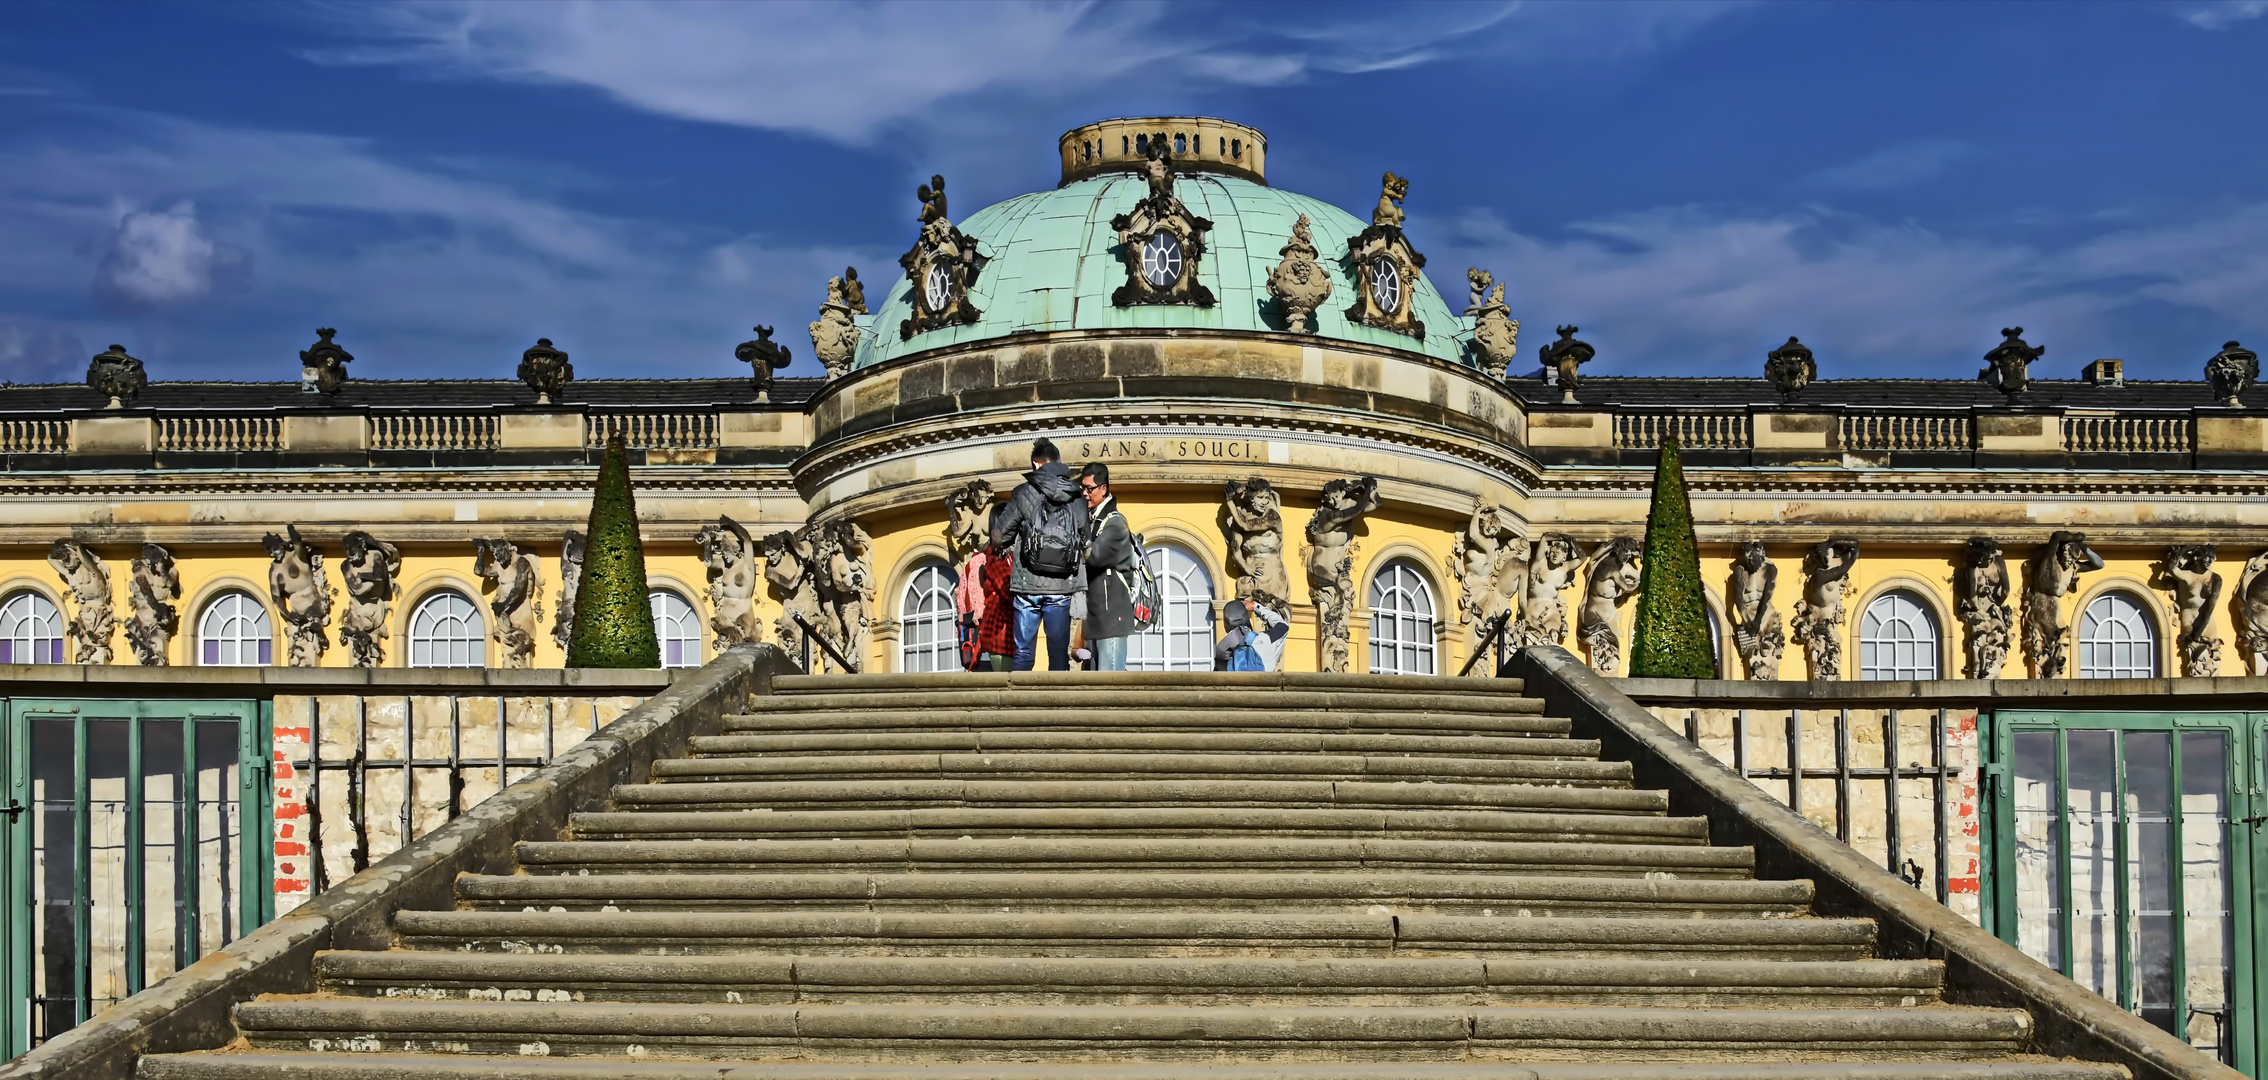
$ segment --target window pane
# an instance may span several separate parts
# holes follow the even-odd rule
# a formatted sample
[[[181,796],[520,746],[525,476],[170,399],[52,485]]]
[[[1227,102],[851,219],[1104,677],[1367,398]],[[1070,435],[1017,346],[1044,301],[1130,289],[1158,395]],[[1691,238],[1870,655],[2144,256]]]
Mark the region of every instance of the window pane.
[[[1906,592],[1889,592],[1869,603],[1860,623],[1860,679],[1865,680],[1923,680],[1939,678],[1939,638],[1934,618],[1916,597]]]
[[[2060,908],[2062,835],[2057,801],[2055,731],[2027,731],[2014,734],[2014,834],[2018,944],[2026,954],[2054,969],[2062,970],[2062,912]]]
[[[1184,550],[1168,544],[1148,545],[1149,567],[1160,582],[1164,615],[1156,625],[1128,637],[1127,670],[1211,670],[1214,640],[1213,585],[1202,564]]]
[[[484,623],[476,606],[464,594],[443,590],[430,596],[419,604],[410,621],[410,667],[480,667],[484,665]]]
[[[2228,852],[2228,737],[2223,732],[2190,732],[2181,735],[2183,779],[2181,797],[2183,928],[2186,964],[2186,991],[2189,1013],[2185,1035],[2190,1044],[2227,1061],[2230,958],[2232,954]]]
[[[700,665],[702,627],[696,609],[682,596],[670,590],[657,589],[649,591],[649,603],[664,668],[695,667]]]
[[[2102,996],[2115,998],[2117,991],[2115,828],[2115,732],[2103,730],[2080,730],[2067,732],[2069,866],[2072,880],[2071,978]]]
[[[1373,673],[1427,675],[1435,674],[1433,622],[1434,601],[1429,587],[1414,566],[1405,560],[1394,560],[1383,567],[1373,576],[1370,587],[1370,669]]]
[[[2173,1030],[2173,919],[2171,829],[2171,736],[2165,731],[2125,733],[2126,806],[2128,837],[2127,889],[2133,917],[2128,930],[2133,967],[2133,1010],[2155,1026]]]
[[[2090,602],[2082,616],[2079,632],[2079,678],[2151,678],[2157,676],[2157,641],[2152,623],[2139,604],[2127,596],[2116,593],[2107,593]]]
[[[906,672],[938,672],[962,670],[958,648],[959,640],[953,596],[958,576],[941,562],[922,565],[910,578],[900,600],[900,670]]]
[[[39,594],[20,590],[0,602],[0,663],[53,664],[64,662],[62,616],[55,605]]]

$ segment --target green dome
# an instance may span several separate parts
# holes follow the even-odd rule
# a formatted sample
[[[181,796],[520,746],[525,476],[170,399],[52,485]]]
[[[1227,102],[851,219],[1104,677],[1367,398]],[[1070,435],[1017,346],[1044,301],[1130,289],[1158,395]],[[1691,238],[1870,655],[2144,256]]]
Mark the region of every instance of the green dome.
[[[1300,214],[1309,216],[1319,262],[1333,273],[1333,292],[1315,316],[1316,337],[1388,347],[1470,366],[1458,334],[1468,322],[1453,314],[1422,274],[1415,289],[1414,314],[1427,327],[1424,340],[1351,322],[1343,314],[1354,298],[1355,281],[1343,260],[1349,240],[1367,225],[1333,205],[1235,177],[1202,173],[1178,176],[1174,191],[1193,214],[1213,221],[1197,280],[1217,296],[1214,308],[1171,305],[1116,307],[1110,294],[1128,280],[1110,219],[1131,210],[1148,191],[1145,179],[1132,173],[1110,173],[994,204],[957,223],[988,260],[970,292],[973,304],[983,313],[979,321],[900,338],[899,326],[911,313],[910,285],[901,272],[871,319],[872,335],[863,337],[853,366],[863,367],[935,348],[1034,332],[1166,328],[1277,332],[1266,282]]]

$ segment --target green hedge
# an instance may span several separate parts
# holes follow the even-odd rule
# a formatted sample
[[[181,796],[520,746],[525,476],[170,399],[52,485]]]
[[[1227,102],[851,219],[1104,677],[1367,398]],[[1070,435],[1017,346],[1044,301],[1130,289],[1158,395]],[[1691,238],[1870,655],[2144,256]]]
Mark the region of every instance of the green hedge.
[[[1628,670],[1631,677],[1715,678],[1716,666],[1710,640],[1695,534],[1675,438],[1665,436],[1660,449],[1644,544],[1640,593]]]
[[[622,437],[618,432],[609,438],[592,506],[567,662],[569,667],[624,669],[652,669],[661,667],[660,652],[652,620],[645,567]]]

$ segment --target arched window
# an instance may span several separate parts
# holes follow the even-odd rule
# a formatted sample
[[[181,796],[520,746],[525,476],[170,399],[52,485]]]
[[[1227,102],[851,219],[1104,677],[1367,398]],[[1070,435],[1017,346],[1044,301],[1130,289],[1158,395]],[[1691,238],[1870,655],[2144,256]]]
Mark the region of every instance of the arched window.
[[[40,594],[26,590],[15,593],[0,604],[0,663],[31,664],[59,664],[64,662],[64,641],[61,616],[55,605]]]
[[[1384,674],[1435,675],[1435,605],[1431,590],[1413,563],[1398,558],[1386,564],[1374,575],[1370,587],[1370,672]]]
[[[443,590],[431,594],[418,604],[410,619],[410,649],[408,666],[414,668],[483,667],[485,663],[485,626],[478,606],[464,594],[451,590]]]
[[[908,581],[900,602],[900,672],[937,672],[961,670],[953,593],[957,584],[956,574],[941,561],[920,565]]]
[[[273,636],[270,618],[264,606],[249,593],[231,590],[220,595],[206,605],[198,621],[197,637],[199,650],[198,661],[201,666],[266,666],[272,663]]]
[[[1865,680],[1932,680],[1940,678],[1938,629],[1933,617],[1916,595],[1902,591],[1892,591],[1879,596],[1867,606],[1860,625],[1860,679]]]
[[[2102,594],[2089,603],[2082,616],[2079,629],[2079,678],[2152,678],[2157,676],[2157,643],[2151,621],[2140,605],[2126,595],[2112,592]]]
[[[1148,630],[1137,632],[1128,639],[1127,670],[1211,671],[1213,666],[1214,624],[1213,585],[1203,565],[1192,555],[1173,544],[1147,544],[1149,568],[1159,583],[1163,607],[1162,618]]]
[[[663,668],[688,668],[700,666],[702,661],[702,627],[696,611],[689,601],[672,590],[657,589],[649,591],[649,601]]]

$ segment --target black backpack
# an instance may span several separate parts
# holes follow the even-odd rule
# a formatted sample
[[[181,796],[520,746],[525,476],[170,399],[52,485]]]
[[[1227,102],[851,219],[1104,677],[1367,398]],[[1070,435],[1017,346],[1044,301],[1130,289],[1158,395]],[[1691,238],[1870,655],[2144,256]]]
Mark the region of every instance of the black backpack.
[[[1075,574],[1083,556],[1081,507],[1074,503],[1051,505],[1043,502],[1038,515],[1026,525],[1019,555],[1023,566],[1030,572],[1045,577],[1068,577]]]

